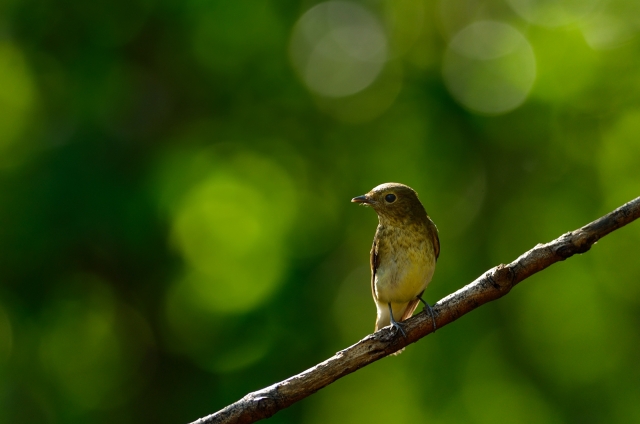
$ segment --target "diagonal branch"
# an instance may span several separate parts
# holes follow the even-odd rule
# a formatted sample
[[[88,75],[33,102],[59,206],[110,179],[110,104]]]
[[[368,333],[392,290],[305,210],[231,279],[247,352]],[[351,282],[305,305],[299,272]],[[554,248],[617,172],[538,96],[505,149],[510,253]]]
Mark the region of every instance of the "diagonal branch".
[[[391,327],[386,327],[366,337],[354,345],[343,350],[321,363],[297,375],[248,395],[236,402],[215,413],[197,420],[191,424],[236,423],[250,423],[266,418],[325,387],[338,379],[411,344],[431,333],[433,329],[430,315],[423,312],[402,323],[408,337],[399,337]],[[579,229],[569,232],[546,244],[539,244],[509,264],[502,264],[489,270],[469,284],[442,299],[434,305],[437,327],[441,328],[481,305],[504,296],[519,282],[557,262],[587,251],[601,238],[640,217],[640,196],[604,216]]]

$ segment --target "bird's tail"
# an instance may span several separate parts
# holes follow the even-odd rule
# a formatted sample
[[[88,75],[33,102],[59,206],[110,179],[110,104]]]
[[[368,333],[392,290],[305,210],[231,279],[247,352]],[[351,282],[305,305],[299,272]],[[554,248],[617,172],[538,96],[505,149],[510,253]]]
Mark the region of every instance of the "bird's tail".
[[[408,303],[403,313],[400,321],[403,321],[411,317],[420,302],[420,300],[416,298]],[[394,313],[394,317],[395,319],[395,315]]]

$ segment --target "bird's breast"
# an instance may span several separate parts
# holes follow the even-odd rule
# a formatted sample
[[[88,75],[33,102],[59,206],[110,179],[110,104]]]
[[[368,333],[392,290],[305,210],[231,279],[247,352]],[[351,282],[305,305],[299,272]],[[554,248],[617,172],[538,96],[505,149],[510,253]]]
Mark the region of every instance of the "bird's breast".
[[[375,295],[378,301],[402,303],[411,301],[426,288],[434,273],[436,260],[431,237],[424,231],[410,231],[392,228],[379,232],[379,262],[374,281]]]

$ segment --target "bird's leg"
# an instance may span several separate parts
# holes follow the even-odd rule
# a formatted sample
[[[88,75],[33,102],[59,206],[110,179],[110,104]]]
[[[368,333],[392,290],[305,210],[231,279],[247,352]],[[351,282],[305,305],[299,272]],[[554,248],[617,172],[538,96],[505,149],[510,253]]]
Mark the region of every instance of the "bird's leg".
[[[390,315],[390,319],[391,325],[399,331],[405,338],[407,337],[405,332],[400,324],[396,321],[395,320],[393,316],[393,312],[392,310],[391,303],[388,303]]]
[[[416,296],[424,305],[424,309],[427,309],[432,319],[433,327],[434,333],[437,329],[435,315],[433,310],[431,306],[425,301],[422,299],[421,295]]]

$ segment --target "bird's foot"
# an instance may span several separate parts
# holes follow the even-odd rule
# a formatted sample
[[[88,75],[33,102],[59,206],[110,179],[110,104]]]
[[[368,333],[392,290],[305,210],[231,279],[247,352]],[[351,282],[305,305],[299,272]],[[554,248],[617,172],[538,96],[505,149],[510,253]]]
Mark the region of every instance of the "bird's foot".
[[[421,296],[416,297],[422,302],[424,306],[423,311],[426,310],[428,311],[432,319],[433,327],[433,331],[435,332],[437,328],[435,316],[433,309],[427,302],[423,300]]]
[[[404,339],[405,338],[407,337],[405,332],[400,323],[397,322],[393,317],[393,313],[390,302],[389,304],[390,320],[392,326],[403,335]]]
[[[394,321],[391,322],[391,325],[398,331],[402,334],[405,339],[407,337],[405,332],[400,323],[399,323],[394,320]]]

